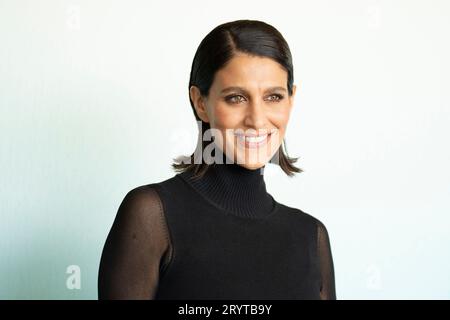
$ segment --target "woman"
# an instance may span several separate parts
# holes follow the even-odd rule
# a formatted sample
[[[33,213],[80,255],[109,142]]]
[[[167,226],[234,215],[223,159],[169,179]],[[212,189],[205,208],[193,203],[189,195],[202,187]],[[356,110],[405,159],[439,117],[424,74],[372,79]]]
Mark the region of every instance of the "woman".
[[[284,38],[275,28],[261,21],[239,20],[220,25],[210,32],[199,45],[192,66],[189,85],[190,102],[199,127],[199,142],[195,151],[190,157],[183,157],[171,166],[179,172],[168,180],[137,187],[128,192],[121,204],[105,244],[101,258],[98,287],[99,299],[336,299],[333,263],[327,228],[318,219],[300,210],[278,203],[266,190],[263,173],[266,163],[274,163],[290,176],[303,170],[292,165],[297,160],[288,157],[283,148],[284,137],[296,90],[293,80],[293,68],[290,50]]]

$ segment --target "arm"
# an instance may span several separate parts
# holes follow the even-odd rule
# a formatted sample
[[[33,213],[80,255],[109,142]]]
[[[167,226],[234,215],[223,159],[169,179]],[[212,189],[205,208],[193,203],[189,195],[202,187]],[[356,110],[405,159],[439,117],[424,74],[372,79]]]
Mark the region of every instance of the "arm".
[[[98,300],[109,299],[153,299],[158,285],[160,262],[169,245],[167,230],[162,218],[162,206],[156,190],[147,186],[140,186],[127,193],[119,207],[118,211],[105,243],[101,257],[98,280]]]
[[[319,265],[321,277],[321,284],[320,295],[322,300],[336,300],[335,283],[334,268],[332,255],[329,236],[326,228],[324,224],[317,219],[317,241],[318,251]]]

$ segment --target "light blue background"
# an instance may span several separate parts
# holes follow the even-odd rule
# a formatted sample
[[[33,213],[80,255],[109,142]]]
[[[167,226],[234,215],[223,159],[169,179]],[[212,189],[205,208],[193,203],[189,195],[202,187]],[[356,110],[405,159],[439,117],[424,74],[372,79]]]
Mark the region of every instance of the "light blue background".
[[[191,154],[196,143],[196,124],[189,105],[187,86],[192,58],[201,39],[214,27],[223,22],[244,18],[264,20],[278,28],[290,44],[293,55],[297,97],[286,137],[289,155],[301,157],[298,165],[306,171],[291,180],[271,164],[266,171],[267,188],[279,202],[302,209],[324,221],[330,234],[335,266],[338,299],[450,299],[450,165],[450,64],[449,59],[450,3],[444,0],[424,1],[227,1],[219,6],[215,1],[32,1],[0,0],[0,299],[96,299],[98,266],[102,247],[120,203],[127,192],[137,186],[170,178],[174,173],[170,168],[171,159],[181,154]],[[68,289],[66,268],[71,265],[80,266],[81,289]]]

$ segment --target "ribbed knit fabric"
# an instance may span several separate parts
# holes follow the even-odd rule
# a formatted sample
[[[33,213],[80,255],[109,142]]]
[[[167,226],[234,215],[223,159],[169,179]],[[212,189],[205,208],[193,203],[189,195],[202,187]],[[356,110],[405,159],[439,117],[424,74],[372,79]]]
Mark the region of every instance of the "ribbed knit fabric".
[[[251,218],[261,218],[271,213],[275,206],[275,202],[273,198],[266,190],[266,185],[264,179],[264,171],[265,167],[258,169],[252,170],[235,163],[229,164],[212,164],[203,177],[194,180],[192,171],[188,171],[178,174],[210,202],[228,212],[239,216]]]

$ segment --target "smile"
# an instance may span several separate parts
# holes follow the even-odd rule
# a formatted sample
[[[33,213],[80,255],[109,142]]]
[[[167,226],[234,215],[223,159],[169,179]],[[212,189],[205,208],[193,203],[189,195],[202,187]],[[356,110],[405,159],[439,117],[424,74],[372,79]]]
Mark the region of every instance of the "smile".
[[[251,149],[255,148],[259,148],[267,144],[268,141],[270,140],[271,134],[265,134],[263,135],[255,136],[237,135],[237,139],[240,144],[246,147]]]

